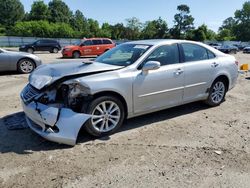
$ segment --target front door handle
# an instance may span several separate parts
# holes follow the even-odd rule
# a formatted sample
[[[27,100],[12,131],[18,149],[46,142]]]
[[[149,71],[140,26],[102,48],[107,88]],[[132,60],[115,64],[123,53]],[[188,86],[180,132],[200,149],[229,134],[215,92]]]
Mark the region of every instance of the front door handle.
[[[174,72],[175,75],[179,75],[183,73],[184,72],[183,69],[180,68],[175,71]]]
[[[215,62],[214,63],[213,62],[211,66],[215,68],[219,66],[219,64]]]

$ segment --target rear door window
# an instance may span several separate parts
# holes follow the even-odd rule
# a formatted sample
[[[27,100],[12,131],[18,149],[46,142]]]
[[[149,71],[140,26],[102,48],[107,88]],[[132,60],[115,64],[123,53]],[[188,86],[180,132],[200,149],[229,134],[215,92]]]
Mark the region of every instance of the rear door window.
[[[94,46],[95,45],[101,45],[102,44],[102,40],[92,40]]]
[[[207,49],[201,46],[194,44],[183,43],[182,45],[184,54],[184,58],[185,62],[198,61],[205,60],[209,59],[208,54],[208,53]]]

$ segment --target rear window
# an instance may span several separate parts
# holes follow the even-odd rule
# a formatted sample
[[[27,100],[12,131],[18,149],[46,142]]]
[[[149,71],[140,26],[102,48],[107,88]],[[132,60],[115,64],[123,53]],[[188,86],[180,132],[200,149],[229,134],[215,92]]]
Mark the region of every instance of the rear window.
[[[113,43],[109,40],[105,39],[103,40],[103,44],[111,44]]]
[[[94,45],[98,45],[102,44],[102,40],[92,40],[93,44]]]

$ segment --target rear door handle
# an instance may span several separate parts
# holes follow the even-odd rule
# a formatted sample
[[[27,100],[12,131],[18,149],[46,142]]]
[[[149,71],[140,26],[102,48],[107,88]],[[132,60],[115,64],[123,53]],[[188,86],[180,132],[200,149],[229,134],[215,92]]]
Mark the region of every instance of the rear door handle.
[[[184,72],[183,69],[180,68],[175,71],[174,72],[175,75],[179,75],[183,73]]]
[[[215,62],[214,63],[213,62],[211,66],[213,67],[215,67],[219,66],[219,64]]]

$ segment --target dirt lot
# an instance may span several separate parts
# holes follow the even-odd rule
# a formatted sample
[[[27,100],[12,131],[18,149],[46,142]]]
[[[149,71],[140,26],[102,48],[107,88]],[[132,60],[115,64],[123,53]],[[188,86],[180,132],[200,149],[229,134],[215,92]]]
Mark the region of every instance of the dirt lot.
[[[250,187],[250,181],[250,80],[241,75],[235,88],[227,94],[226,100],[221,106],[214,108],[208,108],[202,103],[195,103],[128,120],[119,133],[99,140],[94,140],[82,131],[79,137],[78,143],[74,148],[46,141],[28,129],[11,131],[6,128],[4,120],[7,116],[15,117],[17,113],[22,111],[19,100],[19,93],[27,82],[27,75],[1,74],[0,80],[0,187],[132,187]],[[37,54],[47,63],[55,60],[60,61],[59,55]],[[237,59],[242,63],[250,63],[250,55],[237,54]]]

